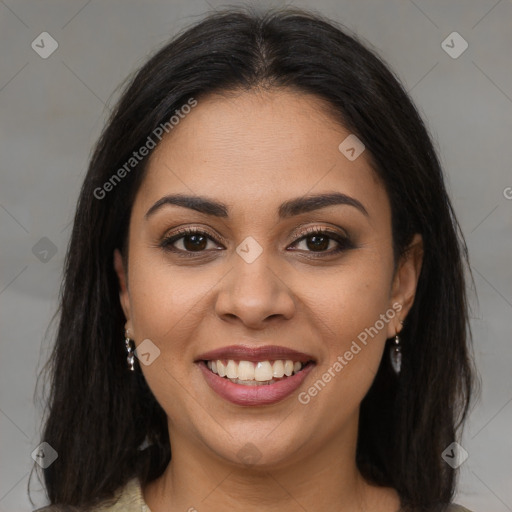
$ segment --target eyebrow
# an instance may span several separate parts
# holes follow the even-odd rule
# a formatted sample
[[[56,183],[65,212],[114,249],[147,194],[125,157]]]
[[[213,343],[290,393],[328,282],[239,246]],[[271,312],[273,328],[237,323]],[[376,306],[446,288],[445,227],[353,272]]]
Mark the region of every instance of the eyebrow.
[[[279,219],[284,219],[330,206],[337,205],[346,205],[354,207],[366,216],[370,216],[361,202],[354,198],[342,193],[327,193],[301,197],[286,201],[279,206],[278,213]],[[147,219],[165,205],[174,205],[194,210],[207,215],[224,218],[229,216],[229,209],[227,205],[202,196],[193,196],[179,194],[175,195],[167,195],[158,200],[145,214],[145,219]]]

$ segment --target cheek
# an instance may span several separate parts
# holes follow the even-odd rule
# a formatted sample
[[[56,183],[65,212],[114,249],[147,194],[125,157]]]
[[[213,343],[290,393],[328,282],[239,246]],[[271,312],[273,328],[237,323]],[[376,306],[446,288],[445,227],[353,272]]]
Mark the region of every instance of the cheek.
[[[373,325],[388,308],[391,289],[391,265],[382,258],[358,262],[340,269],[336,273],[323,276],[310,283],[310,288],[315,291],[309,295],[309,306],[337,337],[337,344],[345,344],[352,339],[356,338],[361,331]]]
[[[205,297],[213,285],[204,273],[187,271],[167,265],[163,259],[142,250],[138,253],[135,247],[130,264],[130,290],[132,322],[137,345],[149,338],[158,348],[159,354],[150,365],[141,364],[140,366],[149,387],[157,400],[169,417],[176,418],[187,417],[193,413],[194,402],[184,390],[187,388],[191,361],[190,340],[196,338],[201,325],[201,318],[205,317]]]
[[[369,388],[378,369],[386,339],[388,322],[394,317],[395,311],[390,309],[389,299],[391,289],[390,284],[392,268],[390,263],[383,259],[373,261],[371,265],[354,265],[325,280],[322,288],[317,288],[316,295],[310,297],[310,306],[319,320],[318,325],[326,327],[323,331],[325,338],[325,356],[319,369],[319,379],[326,373],[327,385],[333,393],[327,392],[324,398],[327,402],[337,403],[341,392],[349,404],[354,407],[361,401]]]
[[[175,330],[183,330],[189,319],[197,316],[204,306],[205,298],[215,282],[214,276],[210,273],[197,269],[193,271],[175,266],[168,265],[162,257],[141,252],[139,257],[135,251],[135,256],[130,267],[130,292],[134,330],[138,337],[152,337],[163,342],[167,338],[181,339],[173,334]]]

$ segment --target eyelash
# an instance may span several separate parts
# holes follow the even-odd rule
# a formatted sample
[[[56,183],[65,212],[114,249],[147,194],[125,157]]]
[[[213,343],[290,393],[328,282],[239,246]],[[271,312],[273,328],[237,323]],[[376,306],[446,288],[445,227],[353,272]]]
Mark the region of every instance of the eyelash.
[[[296,244],[312,236],[319,235],[326,236],[331,240],[337,241],[338,245],[336,249],[328,251],[320,251],[315,254],[315,251],[305,251],[315,256],[312,257],[319,258],[334,255],[355,247],[348,237],[336,232],[322,228],[312,227],[298,233],[299,238],[292,244]],[[199,251],[185,251],[181,249],[177,249],[171,245],[188,235],[198,235],[206,237],[219,245],[221,244],[208,232],[197,228],[183,228],[174,234],[163,239],[158,245],[166,252],[172,252],[176,254],[180,257],[187,257],[196,258],[204,255],[207,250]]]

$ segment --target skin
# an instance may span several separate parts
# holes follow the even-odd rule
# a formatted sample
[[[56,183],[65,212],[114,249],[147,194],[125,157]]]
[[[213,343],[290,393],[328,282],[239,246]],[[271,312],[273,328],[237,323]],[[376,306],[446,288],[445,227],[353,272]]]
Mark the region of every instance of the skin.
[[[154,151],[132,209],[129,233],[129,264],[125,269],[120,252],[116,249],[113,262],[120,281],[120,298],[130,336],[137,345],[148,337],[161,351],[152,364],[140,366],[154,395],[168,416],[172,460],[162,476],[142,489],[145,501],[153,512],[196,510],[221,511],[292,511],[301,510],[397,512],[400,498],[394,489],[371,486],[360,475],[355,462],[359,406],[372,383],[383,354],[385,341],[398,333],[414,299],[422,258],[421,236],[416,235],[407,254],[394,272],[390,202],[365,153],[350,162],[337,147],[351,133],[329,116],[321,99],[286,89],[205,97],[169,134]],[[245,408],[226,401],[209,388],[194,360],[205,351],[240,343],[252,346],[281,345],[313,355],[317,364],[298,391],[277,404]],[[402,309],[306,406],[297,401],[298,392],[305,391],[349,349],[353,340],[397,302]],[[349,205],[335,205],[281,220],[276,211],[283,201],[324,192],[340,192],[361,201],[368,215]],[[165,205],[145,220],[145,214],[161,197],[173,193],[200,195],[227,204],[230,216],[221,219],[175,205]],[[182,258],[159,247],[161,240],[176,232],[178,225],[206,229],[214,238],[198,253],[189,239],[176,240],[174,247],[200,256]],[[311,227],[330,229],[351,239],[355,247],[329,256],[338,245],[334,239],[319,249],[296,230]],[[236,253],[236,247],[250,235],[264,250],[250,265]],[[250,442],[257,448],[260,457],[251,467],[242,463],[237,453]]]

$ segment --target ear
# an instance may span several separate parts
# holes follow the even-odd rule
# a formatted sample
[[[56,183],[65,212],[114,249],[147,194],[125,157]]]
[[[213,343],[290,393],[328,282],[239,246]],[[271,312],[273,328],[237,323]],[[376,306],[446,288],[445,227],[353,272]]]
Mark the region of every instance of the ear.
[[[131,316],[129,295],[127,283],[127,270],[124,267],[123,259],[120,250],[115,248],[113,258],[114,268],[118,277],[120,288],[120,292],[119,294],[121,306],[123,310],[125,317],[127,321],[127,330],[131,321]]]
[[[415,234],[412,241],[401,258],[393,280],[391,299],[391,304],[401,304],[401,309],[396,308],[397,314],[393,323],[388,322],[388,338],[393,337],[401,331],[402,327],[400,321],[404,321],[413,304],[423,260],[423,241],[420,234]]]

